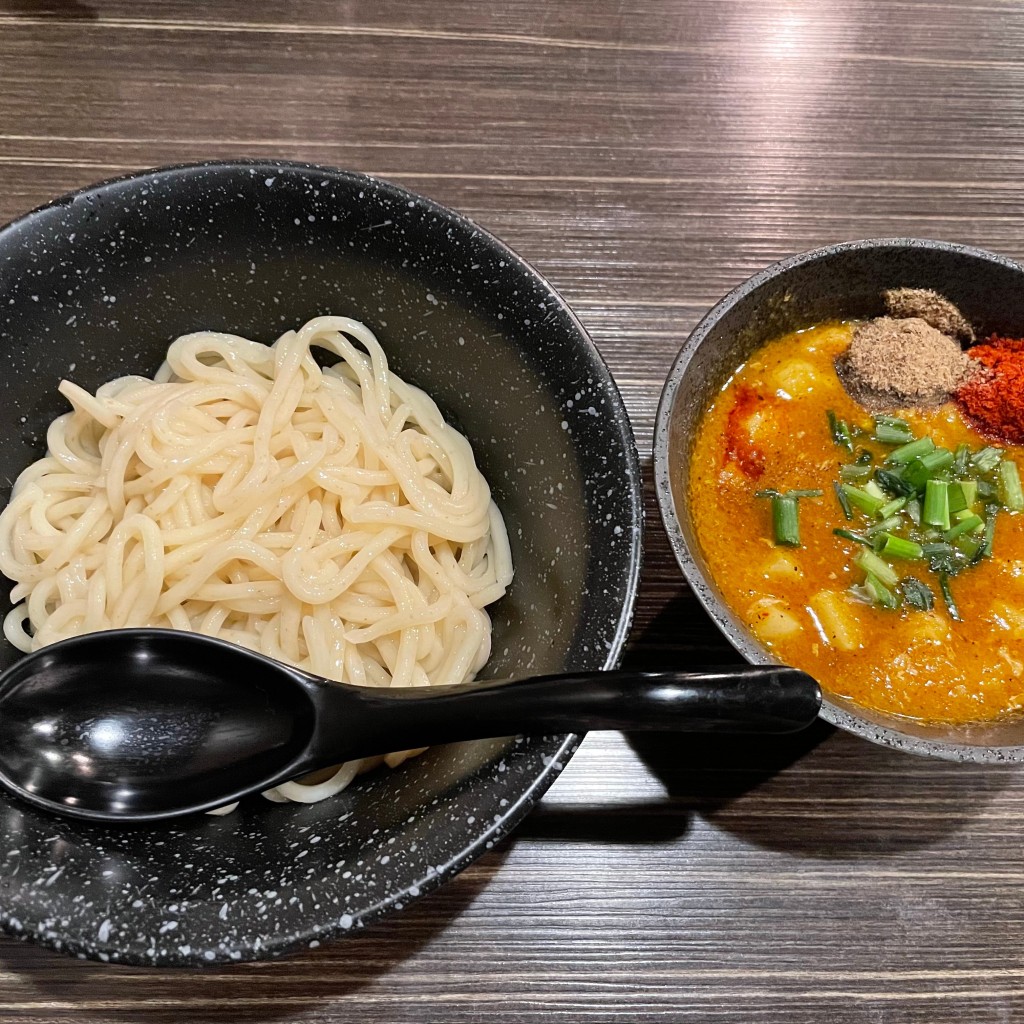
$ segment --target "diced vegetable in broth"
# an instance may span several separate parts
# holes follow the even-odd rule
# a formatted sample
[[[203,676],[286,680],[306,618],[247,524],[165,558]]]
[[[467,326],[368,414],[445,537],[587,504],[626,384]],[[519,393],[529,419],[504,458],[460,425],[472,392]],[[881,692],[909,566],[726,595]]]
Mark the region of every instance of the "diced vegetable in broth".
[[[1024,640],[1024,607],[1012,604],[1002,599],[995,599],[992,604],[992,612],[995,623],[1000,628],[1007,631],[1010,635],[1016,639]]]
[[[861,644],[861,629],[849,595],[837,591],[822,590],[809,597],[808,603],[813,613],[821,635],[824,642],[840,651],[853,651]]]
[[[774,428],[774,417],[769,409],[762,406],[750,414],[745,421],[746,430],[751,440],[757,442],[762,435]]]
[[[820,375],[811,363],[804,359],[793,358],[786,361],[779,366],[772,375],[772,382],[777,390],[785,392],[791,398],[803,397],[810,394],[821,382]]]
[[[948,640],[950,635],[949,623],[936,611],[915,615],[911,622],[914,639],[924,642],[942,643]]]
[[[755,632],[762,641],[770,644],[797,635],[803,628],[798,618],[775,599],[769,598],[754,603],[748,611],[748,620]]]
[[[795,556],[782,551],[776,551],[763,562],[761,567],[762,575],[768,578],[795,580],[800,579],[803,573]]]
[[[1001,646],[998,650],[999,655],[1006,664],[1012,674],[1016,677],[1020,677],[1024,676],[1024,662],[1018,658],[1013,656],[1010,651]],[[1024,702],[1024,694],[1020,697],[1012,700],[1015,707],[1020,707]]]

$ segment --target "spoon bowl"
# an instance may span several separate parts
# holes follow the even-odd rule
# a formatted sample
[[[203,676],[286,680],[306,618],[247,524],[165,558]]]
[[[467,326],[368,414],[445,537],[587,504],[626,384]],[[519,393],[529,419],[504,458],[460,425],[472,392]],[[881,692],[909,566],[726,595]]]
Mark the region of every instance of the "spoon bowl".
[[[288,685],[288,669],[241,648],[200,637],[155,630],[92,634],[48,647],[22,660],[0,678],[0,780],[26,799],[85,817],[137,817],[143,808],[151,818],[172,807],[206,807],[249,788],[254,777],[277,777],[295,763],[307,746],[315,721],[315,708],[300,686]]]
[[[377,689],[339,683],[319,678],[235,645],[200,635],[151,628],[92,633],[40,649],[0,676],[0,783],[27,801],[65,815],[103,821],[149,821],[213,809],[323,767],[387,751],[516,733],[551,733],[615,728],[693,732],[790,732],[810,724],[819,712],[820,693],[816,682],[800,671],[780,666],[736,666],[692,672],[584,672],[450,686]]]

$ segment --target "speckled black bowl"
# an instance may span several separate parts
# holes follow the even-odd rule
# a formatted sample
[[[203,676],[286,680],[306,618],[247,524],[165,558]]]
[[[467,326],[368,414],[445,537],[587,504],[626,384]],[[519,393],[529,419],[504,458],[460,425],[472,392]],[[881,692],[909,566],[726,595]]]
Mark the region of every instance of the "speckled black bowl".
[[[493,655],[484,674],[497,677],[534,671],[611,667],[616,663],[629,627],[641,560],[642,504],[638,461],[625,411],[610,375],[580,324],[554,290],[515,253],[464,217],[386,182],[326,168],[268,162],[173,167],[113,181],[66,196],[0,230],[0,477],[8,483],[44,450],[45,426],[66,407],[55,389],[63,375],[90,389],[125,372],[153,373],[174,336],[198,329],[226,330],[266,341],[318,314],[341,313],[363,320],[378,334],[397,373],[428,391],[471,440],[509,529],[517,575],[509,593],[494,609]],[[267,957],[358,929],[450,878],[518,822],[565,765],[578,736],[468,743],[435,749],[393,772],[372,772],[335,799],[312,805],[277,805],[255,797],[227,818],[198,817],[179,824],[115,829],[63,820],[0,796],[0,924],[9,932],[84,957],[138,964],[189,965]],[[3,646],[0,667],[11,665],[18,652]]]
[[[655,439],[655,482],[662,517],[678,562],[702,604],[734,646],[752,663],[776,661],[726,603],[700,550],[686,501],[690,454],[698,420],[716,392],[760,344],[774,337],[827,320],[870,318],[884,313],[883,290],[900,286],[930,288],[948,297],[960,308],[981,338],[993,332],[1018,337],[1024,329],[1024,267],[991,252],[941,241],[899,238],[856,241],[835,245],[788,258],[761,271],[729,294],[700,321],[682,348],[668,376],[658,412]],[[872,741],[917,754],[964,762],[1024,762],[1024,718],[958,727],[929,724],[869,710],[827,692],[829,680],[822,680],[826,693],[820,714],[826,721]]]

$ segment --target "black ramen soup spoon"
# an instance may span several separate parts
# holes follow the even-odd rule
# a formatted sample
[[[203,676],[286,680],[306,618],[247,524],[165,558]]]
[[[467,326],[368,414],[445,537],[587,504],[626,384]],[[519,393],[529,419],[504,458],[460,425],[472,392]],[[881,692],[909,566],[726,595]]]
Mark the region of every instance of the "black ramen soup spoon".
[[[326,766],[388,751],[511,734],[546,734],[606,729],[712,732],[787,733],[807,727],[816,717],[822,700],[817,683],[801,671],[781,666],[734,666],[690,672],[584,672],[450,686],[378,689],[343,684],[319,678],[240,647],[200,635],[156,629],[132,629],[93,633],[48,646],[22,659],[0,676],[0,783],[24,799],[53,812],[96,821],[131,822],[159,820],[213,809]]]

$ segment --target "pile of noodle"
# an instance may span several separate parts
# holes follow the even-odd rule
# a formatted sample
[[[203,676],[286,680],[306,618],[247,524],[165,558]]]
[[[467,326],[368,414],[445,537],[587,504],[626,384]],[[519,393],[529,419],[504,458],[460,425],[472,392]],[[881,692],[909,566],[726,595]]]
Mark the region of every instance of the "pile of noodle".
[[[49,425],[47,455],[20,474],[0,521],[0,570],[16,583],[3,632],[14,645],[26,652],[77,634],[121,627],[164,627],[222,638],[325,677],[366,686],[424,686],[466,682],[485,664],[490,651],[490,621],[484,609],[504,593],[513,572],[505,528],[466,438],[446,424],[431,398],[392,373],[372,331],[352,319],[324,316],[285,334],[272,346],[220,333],[195,333],[175,340],[154,379],[128,376],[101,386],[95,396],[66,380],[59,387],[74,409]],[[314,779],[286,783],[265,794],[272,799],[312,802],[337,792],[380,758],[349,762]],[[339,360],[323,370],[311,350],[320,348]],[[404,750],[383,758],[393,767],[411,753]]]

